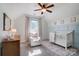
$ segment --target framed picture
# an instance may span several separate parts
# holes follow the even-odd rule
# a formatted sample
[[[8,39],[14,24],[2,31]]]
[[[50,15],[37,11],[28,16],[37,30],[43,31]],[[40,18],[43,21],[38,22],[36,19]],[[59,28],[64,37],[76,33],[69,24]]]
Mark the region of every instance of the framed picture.
[[[64,20],[61,20],[61,24],[64,24]]]
[[[7,31],[11,30],[11,20],[4,12],[3,15],[3,30],[5,31]]]
[[[71,23],[76,22],[76,17],[72,17],[71,19]]]

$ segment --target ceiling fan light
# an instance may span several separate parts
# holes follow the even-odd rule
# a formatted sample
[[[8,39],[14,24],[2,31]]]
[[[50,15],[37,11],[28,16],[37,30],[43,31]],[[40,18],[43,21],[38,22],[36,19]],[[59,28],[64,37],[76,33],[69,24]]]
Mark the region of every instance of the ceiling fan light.
[[[40,11],[45,12],[46,12],[46,9],[43,9]]]

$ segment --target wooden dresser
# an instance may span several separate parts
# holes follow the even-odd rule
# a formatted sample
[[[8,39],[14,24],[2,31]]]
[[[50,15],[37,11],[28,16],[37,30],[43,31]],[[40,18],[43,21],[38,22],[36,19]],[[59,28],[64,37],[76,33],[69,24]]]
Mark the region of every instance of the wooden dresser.
[[[17,36],[13,39],[8,40],[4,41],[6,40],[2,41],[2,51],[1,55],[4,56],[19,56],[20,54],[20,36]]]
[[[2,56],[19,56],[20,54],[20,40],[10,40],[8,41],[3,41],[2,44]]]

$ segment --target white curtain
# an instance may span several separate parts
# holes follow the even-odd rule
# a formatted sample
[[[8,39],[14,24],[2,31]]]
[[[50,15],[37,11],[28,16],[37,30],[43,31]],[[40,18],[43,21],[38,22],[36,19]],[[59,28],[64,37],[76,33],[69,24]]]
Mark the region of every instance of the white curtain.
[[[29,29],[29,17],[26,16],[25,25],[25,39],[27,43],[29,41],[29,37],[28,33]]]

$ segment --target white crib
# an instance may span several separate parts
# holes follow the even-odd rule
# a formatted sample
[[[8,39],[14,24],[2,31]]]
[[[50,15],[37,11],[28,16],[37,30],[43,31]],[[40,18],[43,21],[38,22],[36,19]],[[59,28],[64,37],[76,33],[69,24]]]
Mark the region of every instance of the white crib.
[[[65,47],[66,50],[68,48],[66,47],[73,46],[73,31],[71,31],[67,32],[69,31],[64,32],[66,31],[61,32],[63,31],[60,31],[56,32],[50,32],[49,35],[49,42],[52,42],[62,46]]]

